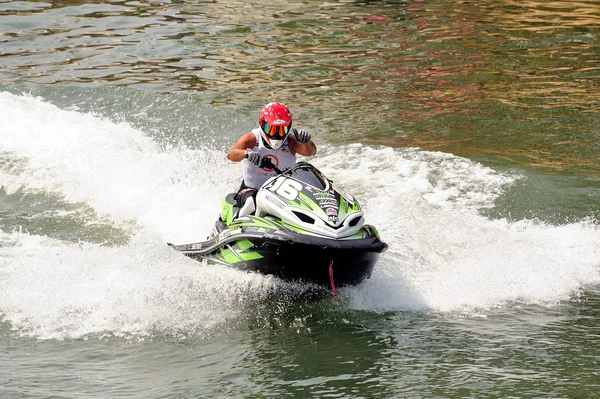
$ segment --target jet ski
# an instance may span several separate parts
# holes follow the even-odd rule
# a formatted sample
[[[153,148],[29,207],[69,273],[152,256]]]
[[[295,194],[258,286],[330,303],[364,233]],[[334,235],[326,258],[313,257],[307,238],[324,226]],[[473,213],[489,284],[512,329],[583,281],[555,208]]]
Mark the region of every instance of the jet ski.
[[[169,244],[172,248],[196,260],[214,262],[244,270],[275,276],[286,281],[311,283],[332,288],[335,297],[335,287],[358,284],[370,277],[381,253],[387,249],[387,244],[381,241],[377,229],[370,225],[365,224],[364,213],[356,199],[340,190],[314,166],[305,162],[300,162],[285,170],[279,170],[268,157],[264,157],[260,167],[277,172],[258,191],[256,197],[256,209],[254,214],[240,217],[235,194],[228,194],[222,201],[221,213],[211,234],[206,241],[180,245]]]

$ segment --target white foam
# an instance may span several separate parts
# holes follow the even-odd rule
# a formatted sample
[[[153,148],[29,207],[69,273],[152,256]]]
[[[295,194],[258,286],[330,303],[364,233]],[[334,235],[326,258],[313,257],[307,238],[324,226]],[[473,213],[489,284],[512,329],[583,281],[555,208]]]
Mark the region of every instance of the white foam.
[[[130,232],[130,244],[113,248],[83,242],[78,245],[22,233],[0,232],[0,313],[11,326],[25,334],[43,338],[79,337],[103,333],[142,336],[158,332],[200,334],[220,324],[240,317],[240,303],[266,295],[274,280],[221,267],[203,267],[164,246],[165,241],[184,242],[202,240],[216,217],[221,196],[237,185],[241,168],[225,160],[223,151],[205,147],[195,150],[182,147],[162,148],[140,130],[98,116],[58,108],[38,98],[0,93],[0,161],[0,181],[9,194],[19,189],[56,194],[71,202],[83,202]],[[312,162],[336,182],[342,190],[355,194],[365,209],[368,223],[374,224],[390,247],[377,266],[372,278],[360,286],[341,290],[352,308],[378,311],[404,309],[475,313],[514,302],[550,305],[578,294],[588,286],[600,282],[600,230],[593,222],[554,226],[528,221],[509,223],[504,220],[490,220],[479,215],[476,208],[492,206],[496,198],[520,176],[501,173],[470,160],[438,152],[352,145],[339,148],[322,144]]]
[[[480,314],[491,308],[517,303],[551,306],[578,296],[587,287],[600,283],[600,228],[592,222],[584,222],[563,226],[552,226],[532,221],[509,223],[505,220],[490,221],[480,216],[462,211],[440,212],[433,210],[427,214],[421,212],[415,220],[408,221],[399,239],[390,245],[390,250],[379,265],[371,280],[360,286],[352,289],[351,307],[361,309],[393,310],[400,308],[471,314]]]
[[[395,198],[408,193],[417,192],[431,204],[442,206],[466,208],[479,208],[492,206],[495,200],[505,189],[522,176],[515,174],[503,174],[470,160],[441,152],[429,152],[416,148],[393,149],[388,147],[370,147],[359,144],[353,144],[325,152],[315,163],[334,181],[341,180],[356,193],[367,201],[377,195],[377,202],[389,197]]]
[[[16,233],[7,234],[0,231],[0,315],[20,334],[45,339],[81,338],[86,336],[107,334],[128,337],[146,337],[157,333],[179,335],[210,333],[212,329],[240,316],[246,301],[267,292],[274,280],[224,267],[214,266],[208,267],[181,255],[163,245],[147,241],[147,237],[134,237],[128,246],[111,248],[88,243],[68,244],[45,237]]]
[[[477,209],[491,206],[503,191],[522,176],[515,174],[502,174],[473,161],[440,152],[428,152],[414,148],[404,149],[376,148],[354,144],[325,154],[315,162],[329,176],[355,194],[365,208],[367,222],[375,225],[390,248],[377,265],[372,279],[358,287],[348,289],[350,306],[357,309],[384,310],[407,309],[447,312],[476,313],[515,302],[543,305],[552,305],[576,296],[585,288],[600,282],[600,228],[592,220],[560,227],[529,220],[512,223],[503,220],[490,220],[478,214]]]
[[[8,194],[22,188],[32,191],[59,193],[66,201],[87,203],[99,213],[110,215],[113,220],[125,223],[131,221],[154,230],[166,240],[183,241],[198,238],[199,232],[209,232],[213,218],[218,214],[221,194],[235,187],[237,169],[228,163],[221,152],[205,148],[193,151],[185,148],[162,149],[152,140],[126,123],[117,123],[89,114],[63,110],[38,98],[0,93],[0,106],[3,122],[0,126],[0,153],[12,166],[0,170],[0,180]]]

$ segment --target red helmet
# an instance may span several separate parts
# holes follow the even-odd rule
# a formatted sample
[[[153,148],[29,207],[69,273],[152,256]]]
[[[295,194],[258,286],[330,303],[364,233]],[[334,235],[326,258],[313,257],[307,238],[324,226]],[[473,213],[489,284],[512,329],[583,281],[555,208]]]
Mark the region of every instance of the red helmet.
[[[268,103],[263,109],[259,118],[259,124],[261,128],[261,135],[265,141],[271,148],[276,150],[281,147],[287,138],[291,131],[292,119],[292,115],[289,109],[282,103]]]

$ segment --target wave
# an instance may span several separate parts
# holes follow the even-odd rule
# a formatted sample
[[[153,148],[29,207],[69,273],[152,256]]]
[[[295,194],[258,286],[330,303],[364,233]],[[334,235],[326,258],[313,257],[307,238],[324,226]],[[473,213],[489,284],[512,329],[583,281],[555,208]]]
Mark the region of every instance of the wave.
[[[221,197],[239,184],[240,167],[225,160],[224,149],[159,143],[132,124],[87,112],[62,109],[38,97],[0,93],[0,159],[1,203],[18,197],[33,204],[40,196],[55,196],[64,204],[80,204],[93,210],[78,222],[84,224],[110,221],[127,235],[127,240],[117,244],[75,235],[75,239],[65,240],[49,234],[33,234],[25,216],[4,224],[0,233],[0,315],[20,334],[44,338],[78,338],[93,334],[146,336],[157,330],[165,333],[204,334],[229,321],[241,318],[245,306],[282,285],[275,279],[215,266],[205,267],[167,248],[163,243],[202,240],[210,230],[218,211]],[[485,217],[479,210],[496,206],[494,201],[523,176],[515,171],[498,171],[473,161],[445,153],[354,144],[341,147],[320,143],[318,155],[310,160],[343,189],[353,193],[363,205],[367,220],[377,227],[390,248],[379,263],[372,278],[359,286],[342,290],[342,302],[348,308],[374,311],[411,310],[480,315],[490,308],[522,303],[550,306],[578,295],[588,286],[600,282],[600,232],[597,224],[591,220],[557,226],[535,220],[510,221]],[[64,216],[54,208],[57,202],[47,202],[38,213],[54,211],[45,223],[58,223]]]

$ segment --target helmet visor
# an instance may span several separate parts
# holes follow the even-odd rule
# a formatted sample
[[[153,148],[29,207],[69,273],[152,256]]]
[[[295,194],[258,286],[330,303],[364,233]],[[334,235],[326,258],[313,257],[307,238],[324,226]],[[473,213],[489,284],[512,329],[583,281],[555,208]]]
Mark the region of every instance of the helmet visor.
[[[284,125],[271,125],[265,121],[262,128],[262,129],[266,136],[272,139],[282,139],[287,136],[291,128],[291,124],[286,126]]]

